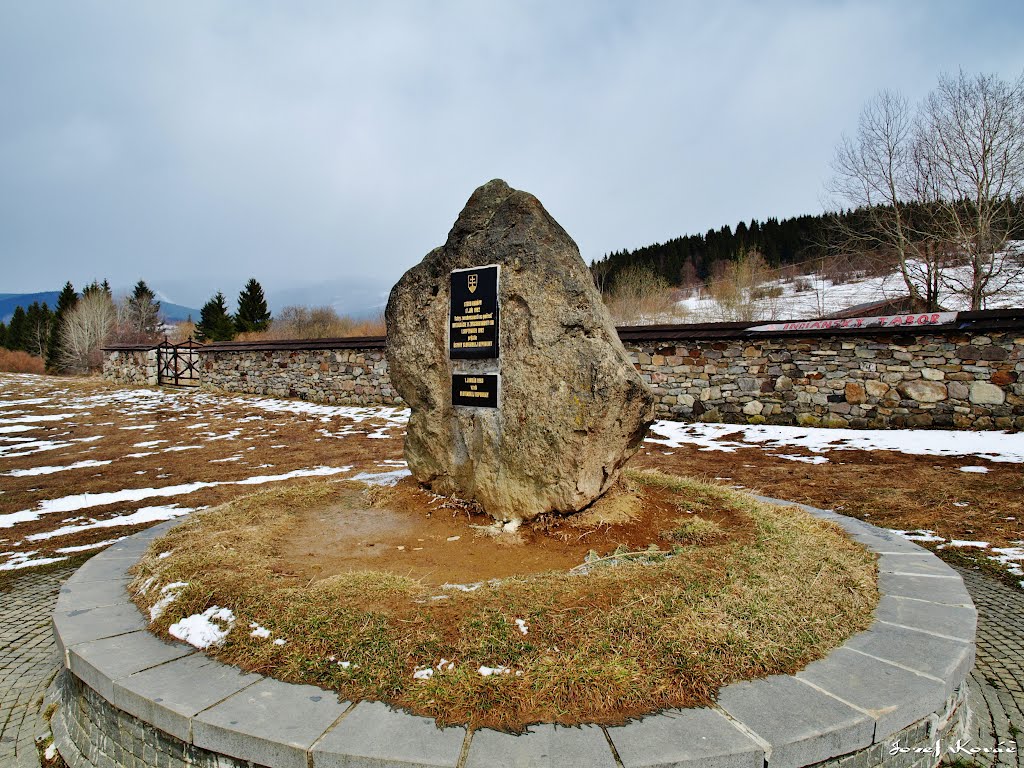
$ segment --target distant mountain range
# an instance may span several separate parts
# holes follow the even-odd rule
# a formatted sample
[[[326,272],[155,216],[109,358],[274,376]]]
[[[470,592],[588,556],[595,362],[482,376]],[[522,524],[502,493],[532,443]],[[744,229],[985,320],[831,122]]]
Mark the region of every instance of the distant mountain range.
[[[59,291],[21,294],[0,293],[0,322],[8,323],[16,308],[21,305],[26,311],[33,302],[46,303],[52,310],[56,307]],[[199,319],[200,313],[198,309],[163,301],[161,301],[161,314],[167,322],[177,322],[186,320],[190,315],[194,321]]]

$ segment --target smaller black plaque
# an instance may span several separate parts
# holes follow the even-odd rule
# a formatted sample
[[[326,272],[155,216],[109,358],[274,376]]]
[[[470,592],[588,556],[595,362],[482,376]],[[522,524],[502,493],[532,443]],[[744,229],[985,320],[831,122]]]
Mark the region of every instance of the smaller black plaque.
[[[495,374],[452,374],[452,403],[456,406],[498,408],[498,396],[499,376]]]

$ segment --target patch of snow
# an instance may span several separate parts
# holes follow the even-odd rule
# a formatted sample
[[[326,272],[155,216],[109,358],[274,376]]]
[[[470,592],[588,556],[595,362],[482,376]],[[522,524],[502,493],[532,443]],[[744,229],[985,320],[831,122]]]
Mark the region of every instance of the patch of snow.
[[[20,511],[0,516],[0,528],[8,528],[19,523],[37,519],[43,515],[58,512],[67,512],[111,504],[145,500],[150,498],[186,495],[201,489],[227,485],[256,485],[302,477],[327,476],[351,471],[352,466],[340,467],[321,466],[310,469],[301,469],[277,475],[261,475],[234,481],[197,482],[156,488],[128,489],[113,492],[76,494],[42,501],[34,508]]]
[[[434,669],[430,667],[426,667],[428,668],[414,670],[413,678],[419,680],[428,680],[432,677],[434,673]]]
[[[1020,563],[1024,563],[1024,546],[1013,546],[1015,547],[998,548],[994,548],[990,551],[995,554],[991,559],[1007,568],[1012,575],[1019,576],[1024,576],[1024,569]],[[1014,543],[1024,545],[1024,542],[1016,542]],[[1021,586],[1024,586],[1023,581]]]
[[[38,554],[38,551],[30,551],[28,552],[6,552],[0,553],[0,557],[7,554],[8,558],[7,562],[0,563],[0,571],[7,571],[35,567],[63,561],[68,559],[65,557],[48,557],[31,560],[32,556]]]
[[[76,525],[66,525],[52,531],[48,531],[30,535],[25,538],[29,541],[38,541],[81,532],[87,530],[114,527],[132,526],[171,519],[189,514],[197,509],[186,507],[182,508],[175,504],[170,505],[147,507],[141,508],[132,513],[102,520],[90,519],[89,522]]]
[[[498,665],[497,667],[480,666],[478,672],[481,676],[486,677],[494,675],[506,675],[511,674],[512,670],[508,667]]]
[[[68,554],[75,553],[108,546],[121,540],[125,537],[120,537],[89,544],[59,548],[55,550],[57,553]]]
[[[169,627],[168,632],[174,637],[198,648],[203,649],[223,643],[233,627],[235,620],[233,612],[228,608],[223,608],[216,606],[211,606],[202,613],[183,618]]]
[[[132,447],[146,448],[153,447],[170,441],[162,439],[148,441],[136,443]]]
[[[529,627],[526,621],[522,619],[516,618],[515,622],[519,630],[523,635],[528,635]]]
[[[792,461],[817,465],[825,463],[829,463],[829,459],[822,456],[807,456],[796,454],[774,454],[776,457]]]
[[[918,542],[943,542],[946,540],[942,537],[936,536],[934,530],[926,530],[906,531],[893,529],[892,532],[903,537],[908,540]]]
[[[758,445],[767,448],[798,447],[816,453],[843,450],[887,450],[912,455],[973,456],[994,462],[1024,463],[1024,433],[990,432],[971,432],[951,430],[862,430],[762,425],[742,425],[669,422],[662,420],[651,425],[651,433],[658,437],[648,437],[647,442],[678,448],[685,444],[697,446],[700,450],[729,452]]]
[[[33,429],[33,427],[22,425],[12,425],[8,426],[0,426],[0,434],[8,434],[29,431]]]
[[[269,629],[264,628],[254,621],[248,626],[254,631],[250,632],[250,636],[265,639],[269,638],[271,633]]]
[[[161,617],[165,611],[167,607],[179,597],[183,589],[188,586],[188,582],[173,582],[161,588],[159,598],[150,608],[150,622],[155,621]]]
[[[87,414],[76,414],[65,413],[61,414],[51,414],[41,415],[29,414],[18,416],[11,418],[0,419],[0,425],[9,424],[25,424],[58,421],[73,417],[77,415],[89,415]]]
[[[0,402],[0,408],[8,408],[21,405],[33,405],[42,404],[50,402],[50,398],[27,398],[29,399],[13,400],[9,400]]]
[[[970,465],[972,466],[964,466],[960,467],[960,472],[971,473],[975,473],[984,474],[989,472],[989,468],[983,466]]]
[[[467,592],[472,592],[477,590],[483,586],[482,581],[477,583],[467,584],[460,584],[448,583],[441,585],[441,589],[453,590]]]
[[[111,464],[112,460],[84,460],[70,465],[60,466],[43,466],[11,471],[4,473],[0,476],[22,477],[27,476],[46,475],[64,471],[83,468],[103,466]]]
[[[371,473],[363,472],[349,479],[364,482],[371,485],[393,486],[402,478],[412,474],[408,469],[397,469],[393,471],[382,473]]]
[[[949,547],[971,548],[971,547],[984,549],[989,547],[991,543],[982,541],[962,540],[952,539],[942,546],[942,548]]]

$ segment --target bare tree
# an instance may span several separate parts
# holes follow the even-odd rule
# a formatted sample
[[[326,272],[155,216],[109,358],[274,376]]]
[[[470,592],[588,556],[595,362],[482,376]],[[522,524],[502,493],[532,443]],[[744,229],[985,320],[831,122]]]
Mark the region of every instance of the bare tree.
[[[843,139],[834,158],[831,189],[838,202],[856,207],[853,218],[834,218],[842,251],[893,254],[910,296],[930,309],[937,309],[943,288],[966,296],[972,309],[982,309],[988,300],[1024,275],[1019,241],[1024,223],[1015,216],[1015,206],[1024,190],[1024,75],[1011,85],[992,75],[968,76],[961,72],[957,78],[944,76],[919,109],[913,112],[903,97],[885,90],[868,103],[860,117],[856,137]]]
[[[102,368],[102,357],[101,348],[110,334],[116,321],[116,310],[111,297],[103,291],[92,291],[84,294],[61,321],[61,368],[68,371],[82,373]]]
[[[1024,234],[1024,223],[1015,216],[1015,204],[1024,192],[1024,74],[1011,84],[993,75],[967,76],[962,70],[957,77],[943,76],[922,107],[916,133],[923,171],[929,177],[935,204],[935,227],[942,240],[964,259],[967,269],[945,271],[943,278],[950,289],[969,299],[971,309],[982,309],[988,300],[1024,276],[1020,239]]]
[[[833,162],[832,192],[839,200],[857,209],[853,217],[834,217],[833,222],[839,237],[839,249],[845,252],[893,254],[910,297],[932,309],[938,308],[938,286],[942,265],[936,258],[939,252],[929,245],[929,235],[921,219],[920,192],[928,183],[920,174],[918,161],[920,153],[914,142],[914,119],[907,101],[899,94],[884,90],[866,105],[860,116],[855,137],[843,137]]]

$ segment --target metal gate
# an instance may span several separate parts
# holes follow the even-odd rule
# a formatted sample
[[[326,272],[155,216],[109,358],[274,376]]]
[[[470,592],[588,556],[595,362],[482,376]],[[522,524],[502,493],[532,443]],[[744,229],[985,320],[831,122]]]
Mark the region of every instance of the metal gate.
[[[171,343],[165,338],[164,342],[157,346],[157,360],[158,380],[159,384],[186,387],[199,387],[199,356],[197,349],[202,346],[190,338],[186,341],[176,345]]]

